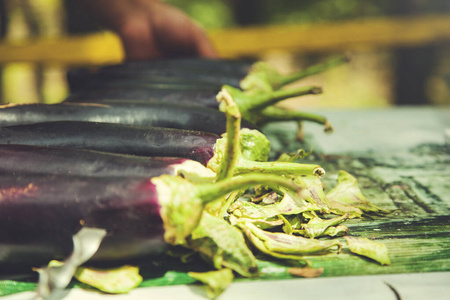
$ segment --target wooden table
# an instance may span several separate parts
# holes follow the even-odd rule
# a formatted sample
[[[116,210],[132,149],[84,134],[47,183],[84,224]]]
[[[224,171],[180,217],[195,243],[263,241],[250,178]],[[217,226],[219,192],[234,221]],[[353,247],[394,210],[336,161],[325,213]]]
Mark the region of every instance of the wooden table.
[[[329,186],[333,186],[337,177],[337,172],[341,169],[348,171],[357,178],[364,194],[369,200],[386,209],[396,209],[397,213],[384,217],[347,222],[350,234],[374,239],[384,242],[388,247],[392,260],[392,265],[388,268],[368,265],[360,260],[348,265],[348,258],[344,255],[324,261],[318,259],[318,264],[324,266],[330,276],[404,273],[439,271],[450,271],[450,108],[411,107],[407,108],[360,110],[322,111],[334,125],[336,131],[331,135],[324,134],[318,125],[305,124],[306,141],[303,145],[291,142],[295,131],[294,124],[280,124],[267,128],[268,134],[276,142],[272,145],[275,150],[288,149],[292,151],[301,145],[308,150],[312,147],[314,154],[311,159],[321,164],[328,171],[323,181]]]
[[[320,257],[310,257],[314,267],[324,267],[324,272],[320,278],[308,279],[287,279],[280,271],[280,276],[273,275],[265,280],[239,281],[232,284],[219,299],[346,299],[450,299],[450,112],[450,108],[415,107],[382,109],[321,111],[334,125],[336,132],[332,135],[323,134],[321,126],[305,123],[306,143],[294,142],[296,125],[289,123],[271,125],[264,130],[271,140],[274,151],[294,151],[299,148],[313,149],[313,153],[306,160],[320,163],[327,171],[324,181],[329,189],[335,184],[338,170],[343,169],[356,176],[366,198],[383,208],[396,210],[396,214],[346,221],[350,235],[370,238],[386,244],[392,262],[391,266],[384,266],[346,252]],[[113,296],[114,300],[149,299],[203,299],[199,286],[180,285],[168,287],[139,288],[127,295]],[[105,295],[73,289],[65,299],[111,299],[111,295]],[[10,299],[22,299],[23,295],[15,295]]]

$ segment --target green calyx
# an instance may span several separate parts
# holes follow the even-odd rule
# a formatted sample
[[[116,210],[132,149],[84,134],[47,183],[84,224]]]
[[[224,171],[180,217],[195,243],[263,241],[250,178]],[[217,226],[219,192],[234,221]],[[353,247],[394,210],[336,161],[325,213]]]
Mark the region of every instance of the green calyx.
[[[240,151],[238,151],[234,169],[234,175],[250,173],[263,173],[277,175],[311,175],[322,176],[326,173],[319,165],[311,164],[302,164],[290,162],[267,162],[268,157],[270,150],[270,141],[260,132],[256,130],[242,129],[240,133]],[[223,137],[216,142],[215,153],[213,157],[208,163],[208,168],[216,172],[218,171],[221,164],[225,158],[226,147],[228,142],[226,133]]]
[[[249,73],[240,83],[240,87],[244,90],[248,90],[265,92],[269,92],[278,89],[282,84],[282,75],[275,69],[267,63],[263,62],[256,62],[252,67]]]
[[[239,161],[245,159],[255,161],[267,161],[270,151],[270,143],[268,139],[260,132],[256,130],[242,129],[240,132],[239,142],[240,146],[240,150],[237,154],[238,156],[238,160],[237,164],[239,164]],[[215,147],[215,152],[213,156],[208,163],[207,167],[216,172],[224,159],[227,144],[228,140],[228,135],[224,134],[221,138],[217,140]]]
[[[349,61],[348,56],[336,56],[322,63],[314,65],[303,70],[285,75],[280,73],[268,64],[264,62],[256,62],[249,73],[240,83],[241,88],[246,91],[254,91],[266,93],[280,88],[286,85],[297,81],[312,75],[320,73]]]
[[[234,191],[251,187],[260,184],[275,188],[282,187],[295,192],[299,192],[299,187],[290,180],[280,176],[255,174],[249,174],[242,176],[227,178],[212,184],[196,184],[180,177],[165,175],[152,179],[152,183],[156,186],[158,196],[158,200],[161,207],[161,217],[163,221],[165,232],[164,237],[166,242],[173,245],[185,244],[186,239],[199,224],[205,205],[210,202],[214,201]]]
[[[315,86],[307,86],[283,90],[278,90],[267,92],[245,92],[230,86],[224,85],[222,89],[227,91],[231,96],[236,104],[243,118],[251,122],[255,117],[254,115],[258,113],[258,111],[264,108],[277,103],[288,98],[306,95],[322,93],[322,88]],[[222,102],[218,108],[222,111],[226,112],[226,104]]]

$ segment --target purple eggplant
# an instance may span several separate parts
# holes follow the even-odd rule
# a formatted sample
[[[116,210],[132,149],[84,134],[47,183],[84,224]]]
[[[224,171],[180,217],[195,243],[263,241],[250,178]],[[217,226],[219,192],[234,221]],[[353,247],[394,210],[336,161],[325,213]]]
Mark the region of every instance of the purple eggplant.
[[[108,152],[144,156],[156,156],[188,158],[199,162],[205,165],[213,157],[215,144],[219,136],[211,133],[188,130],[154,127],[148,127],[109,123],[66,121],[29,124],[4,127],[0,127],[0,144],[12,144],[87,149]]]
[[[160,253],[166,248],[163,237],[164,230],[160,214],[160,207],[155,186],[147,179],[137,178],[86,178],[40,175],[35,177],[11,176],[1,176],[0,188],[2,199],[0,206],[0,252],[5,253],[0,260],[0,269],[31,267],[39,267],[54,259],[63,259],[70,254],[72,247],[71,237],[83,226],[103,228],[108,229],[110,235],[104,240],[103,247],[96,255],[97,260],[109,260],[122,259],[132,253],[129,258]]]
[[[225,83],[236,86],[239,86],[239,80],[247,75],[251,67],[253,62],[231,60],[191,59],[172,59],[170,60],[164,60],[141,62],[127,62],[120,64],[112,65],[94,69],[73,69],[68,72],[68,80],[70,88],[72,92],[77,92],[84,89],[94,81],[100,79],[129,78],[134,79],[136,75],[139,79],[145,76],[147,82],[152,82],[161,81],[161,79],[177,79],[171,82],[173,84],[177,82],[181,84],[190,81],[216,84]],[[157,91],[160,88],[154,85]]]
[[[107,230],[107,234],[98,251],[89,263],[123,263],[159,254],[165,250],[168,244],[175,245],[182,244],[199,222],[203,211],[204,205],[235,190],[249,187],[262,183],[269,186],[283,186],[290,189],[298,190],[297,186],[282,177],[253,175],[242,176],[210,184],[193,184],[179,177],[166,175],[154,178],[112,177],[42,176],[0,176],[0,267],[0,273],[4,274],[11,271],[44,266],[52,259],[63,260],[72,252],[72,236],[85,226]]]
[[[96,104],[77,104],[73,103],[47,104],[5,105],[0,107],[0,126],[8,126],[53,121],[79,121],[102,122],[117,123],[134,125],[149,126],[195,130],[221,134],[225,132],[226,128],[226,117],[222,112],[212,109],[201,107],[170,103],[163,103],[159,102],[155,103],[112,104],[108,105]],[[255,128],[254,125],[248,122],[243,122],[243,127],[250,128]]]
[[[148,72],[164,75],[175,75],[188,72],[194,76],[196,74],[222,74],[238,76],[245,76],[251,69],[255,61],[234,60],[222,59],[169,59],[134,62],[127,62],[119,64],[105,66],[100,68],[81,71],[70,73],[76,77],[85,77],[93,74],[112,75],[119,77],[125,74],[132,74]]]
[[[145,156],[181,157],[194,160],[216,171],[221,163],[225,149],[226,143],[216,135],[208,133],[175,129],[133,126],[121,124],[67,121],[61,121],[12,126],[6,127],[0,127],[0,144],[7,144],[54,147],[86,149],[106,152]],[[266,162],[270,149],[270,143],[263,134],[255,130],[242,130],[240,143],[242,155],[240,155],[235,167],[236,174],[256,172],[275,174],[308,175],[316,174],[321,176],[324,170],[319,166],[314,164],[280,163]]]
[[[158,100],[153,98],[147,99],[143,98],[139,91],[130,90],[133,94],[137,93],[139,97],[135,99],[128,97],[121,99],[118,95],[124,91],[119,88],[119,94],[115,96],[111,95],[112,98],[101,94],[102,89],[95,91],[99,94],[87,95],[87,98],[83,98],[83,94],[79,95],[75,95],[67,100],[71,100],[67,103],[86,103],[86,105],[93,105],[84,101],[92,101],[100,105],[140,107],[150,109],[155,107],[168,105],[183,106],[188,106],[192,109],[204,110],[205,109],[213,110],[213,108],[222,110],[216,99],[217,96],[210,92],[199,91],[186,93],[176,93],[162,97]],[[266,120],[281,120],[278,118],[270,118],[270,110],[264,113],[264,118],[259,117],[266,108],[272,108],[273,105],[285,99],[304,95],[319,94],[322,92],[322,88],[315,86],[307,86],[286,90],[278,90],[265,93],[246,93],[236,88],[224,85],[222,90],[226,90],[230,94],[237,105],[244,121],[243,126],[248,128],[257,121],[262,125],[267,124]],[[297,120],[304,120],[303,115],[293,118]],[[91,99],[97,97],[94,95],[98,95],[98,99]],[[291,118],[286,120],[293,120]]]
[[[0,145],[0,175],[6,175],[17,176],[29,174],[45,174],[100,177],[156,177],[164,174],[173,175],[181,175],[190,179],[191,176],[214,179],[214,173],[197,162],[188,159],[171,157],[146,157],[111,153],[80,149],[54,147],[19,145]]]
[[[161,89],[136,88],[130,89],[117,87],[101,88],[82,90],[68,96],[64,101],[66,103],[89,103],[112,104],[122,104],[126,103],[131,104],[135,102],[141,103],[156,102],[161,101],[161,102],[200,106],[216,109],[218,109],[219,105],[216,100],[216,96],[220,90],[215,89],[208,91],[193,91],[191,90],[181,91]]]

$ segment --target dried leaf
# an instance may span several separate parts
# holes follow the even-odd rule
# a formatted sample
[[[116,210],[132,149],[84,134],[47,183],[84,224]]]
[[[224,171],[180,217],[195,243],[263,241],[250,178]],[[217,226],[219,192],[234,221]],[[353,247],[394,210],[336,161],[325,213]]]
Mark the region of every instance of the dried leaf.
[[[288,273],[298,277],[309,278],[314,278],[320,276],[323,272],[323,267],[317,268],[307,267],[303,267],[305,268],[289,268],[287,271]]]
[[[348,215],[347,214],[340,217],[325,220],[318,217],[313,218],[306,224],[302,224],[302,234],[306,237],[312,238],[319,237],[325,235],[326,235],[327,230],[332,226],[338,225],[339,224],[345,221],[348,217]],[[332,230],[328,232],[330,233],[334,233],[336,231]]]
[[[253,203],[245,201],[239,201],[239,204],[235,202],[233,214],[239,217],[243,217],[253,219],[265,219],[274,217],[278,215],[293,215],[301,213],[306,211],[310,211],[319,210],[317,206],[306,201],[301,199],[297,199],[290,193],[286,192],[283,197],[280,201],[273,204],[265,205],[260,205]]]
[[[296,183],[303,187],[304,190],[302,191],[301,195],[303,199],[317,206],[323,212],[328,213],[330,209],[330,204],[328,199],[324,192],[324,187],[322,182],[319,177],[311,175],[312,176],[308,176],[296,177],[294,181]]]
[[[139,272],[139,268],[134,266],[124,266],[112,269],[101,269],[80,267],[74,275],[77,280],[96,288],[104,292],[115,294],[127,293],[139,286],[143,279]]]
[[[254,256],[247,246],[244,238],[242,234],[239,230],[222,219],[212,216],[207,213],[203,213],[200,223],[189,238],[186,239],[186,247],[199,252],[213,262],[215,267],[219,270],[223,266],[229,268],[246,277],[255,277],[258,273],[257,262]]]
[[[218,297],[232,282],[234,277],[232,270],[228,269],[219,269],[221,270],[200,273],[198,272],[189,272],[188,275],[193,278],[202,282],[207,285],[207,294],[210,299],[214,299]]]
[[[259,241],[254,245],[265,253],[272,255],[277,254],[296,256],[300,257],[304,255],[315,255],[329,253],[334,251],[339,252],[342,246],[338,241],[329,240],[325,241],[310,239],[298,236],[289,235],[284,233],[275,233],[262,230],[258,228],[250,222],[246,221],[242,221],[237,224],[252,241]],[[259,247],[264,246],[264,251]]]
[[[357,179],[347,172],[340,170],[338,176],[338,185],[330,191],[326,195],[329,200],[334,204],[334,211],[336,212],[340,211],[343,212],[346,210],[354,216],[358,216],[358,209],[364,212],[384,213],[388,213],[389,211],[380,208],[368,201],[361,191],[358,184]],[[353,208],[347,210],[345,206]],[[335,204],[340,204],[339,206]]]
[[[391,264],[387,249],[385,245],[381,243],[372,241],[366,238],[360,238],[347,236],[346,238],[350,251],[357,254],[368,257],[378,262],[383,265],[389,265]]]

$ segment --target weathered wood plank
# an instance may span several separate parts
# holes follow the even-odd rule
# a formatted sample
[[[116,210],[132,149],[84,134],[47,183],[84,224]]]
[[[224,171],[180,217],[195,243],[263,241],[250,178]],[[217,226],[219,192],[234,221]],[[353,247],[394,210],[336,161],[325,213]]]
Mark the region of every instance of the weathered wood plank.
[[[272,142],[275,151],[294,151],[300,148],[308,150],[312,147],[314,154],[304,160],[321,164],[328,173],[323,179],[328,190],[335,185],[338,171],[346,170],[356,177],[363,192],[370,201],[383,208],[396,211],[386,216],[371,216],[360,219],[349,220],[344,223],[349,227],[349,235],[368,238],[386,244],[392,263],[389,267],[381,266],[374,262],[351,254],[346,251],[338,255],[330,255],[323,257],[310,257],[314,267],[324,267],[324,276],[332,276],[407,273],[439,271],[450,271],[450,145],[445,142],[444,133],[449,121],[445,116],[449,110],[443,110],[438,113],[437,109],[421,108],[409,109],[362,111],[321,112],[330,117],[336,128],[335,136],[327,137],[316,128],[308,127],[306,143],[293,142],[295,125],[288,123],[266,128],[267,133]]]

